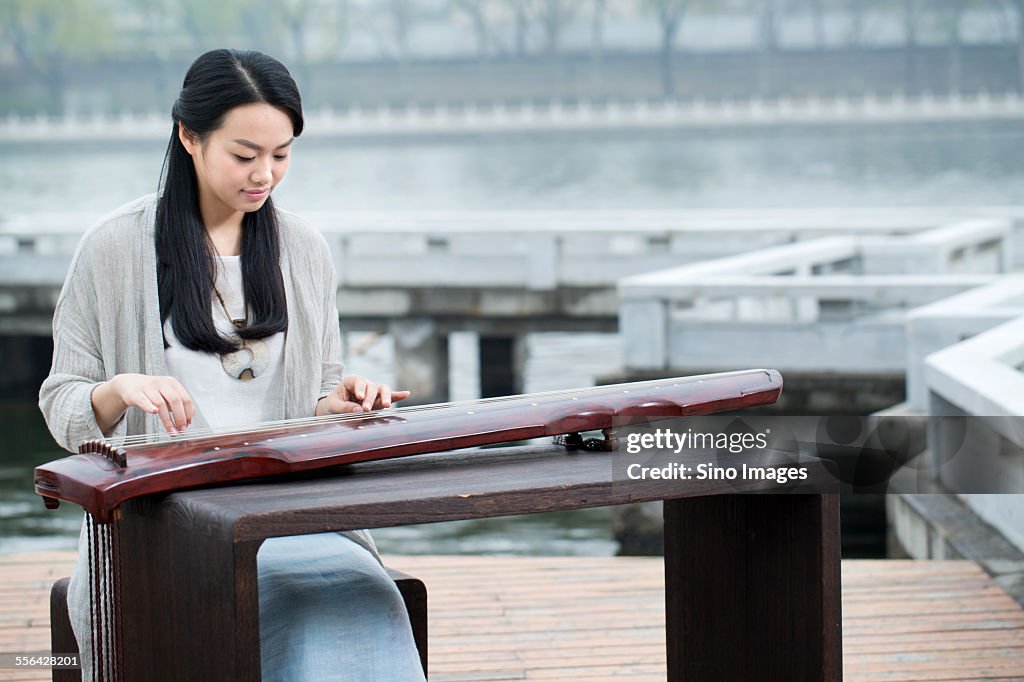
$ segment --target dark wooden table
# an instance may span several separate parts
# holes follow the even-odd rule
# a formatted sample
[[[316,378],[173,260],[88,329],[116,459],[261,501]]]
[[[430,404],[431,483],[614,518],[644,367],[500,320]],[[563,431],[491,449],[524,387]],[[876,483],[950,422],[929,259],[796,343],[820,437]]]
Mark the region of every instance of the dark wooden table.
[[[471,450],[352,465],[321,477],[190,491],[134,501],[127,506],[122,528],[127,679],[152,679],[153,671],[161,671],[160,679],[260,680],[256,555],[262,541],[269,537],[488,517],[664,500],[667,662],[669,680],[840,680],[842,672],[838,495],[826,468],[818,461],[803,462],[810,474],[799,494],[743,494],[781,489],[771,481],[625,480],[622,464],[643,460],[625,453],[568,452],[559,447],[544,445]],[[789,465],[789,458],[759,455],[756,464]]]

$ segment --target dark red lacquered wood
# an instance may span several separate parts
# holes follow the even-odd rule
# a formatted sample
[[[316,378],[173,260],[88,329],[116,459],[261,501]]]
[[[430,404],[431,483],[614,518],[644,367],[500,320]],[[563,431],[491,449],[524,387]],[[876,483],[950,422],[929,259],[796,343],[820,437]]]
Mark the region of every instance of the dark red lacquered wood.
[[[118,506],[128,499],[155,493],[261,477],[308,471],[340,465],[621,426],[634,421],[707,414],[776,402],[782,390],[782,378],[776,370],[758,369],[567,391],[554,394],[529,394],[498,400],[374,413],[358,418],[246,432],[117,448],[114,460],[88,443],[84,452],[35,468],[35,490],[50,505],[54,499],[78,503],[102,523],[111,521]]]

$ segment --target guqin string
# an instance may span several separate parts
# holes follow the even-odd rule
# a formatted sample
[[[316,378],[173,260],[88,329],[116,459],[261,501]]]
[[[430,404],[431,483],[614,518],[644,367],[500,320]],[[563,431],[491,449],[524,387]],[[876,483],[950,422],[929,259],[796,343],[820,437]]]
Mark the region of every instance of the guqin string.
[[[383,416],[411,417],[471,408],[500,408],[529,399],[534,400],[577,398],[585,399],[590,396],[609,392],[609,385],[567,390],[556,390],[527,394],[440,403],[408,407],[401,407],[362,413],[344,413],[320,416],[261,422],[238,428],[208,428],[191,430],[184,434],[146,434],[122,437],[108,438],[105,442],[123,447],[151,444],[163,440],[186,440],[191,441],[237,434],[255,435],[266,432],[284,429],[299,429],[317,425],[327,425],[337,423],[352,423],[377,419]],[[683,383],[703,383],[704,379],[696,376],[683,379],[677,378],[668,380],[627,383],[615,385],[615,389],[627,391],[640,386],[653,389],[663,386],[676,387]]]
[[[89,570],[91,656],[93,667],[93,681],[98,682],[124,682],[123,653],[123,631],[122,608],[120,597],[120,573],[121,569],[119,525],[116,520],[112,523],[100,523],[90,513],[86,516]]]

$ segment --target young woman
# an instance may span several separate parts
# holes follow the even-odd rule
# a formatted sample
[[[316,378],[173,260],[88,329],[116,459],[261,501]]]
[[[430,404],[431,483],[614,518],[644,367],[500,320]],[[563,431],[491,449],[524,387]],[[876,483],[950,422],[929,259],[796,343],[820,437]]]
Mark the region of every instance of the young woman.
[[[288,168],[293,140],[303,132],[300,93],[285,66],[268,56],[253,51],[216,50],[200,56],[189,70],[172,112],[174,123],[158,193],[123,206],[87,232],[79,244],[55,310],[53,365],[40,391],[40,406],[55,440],[73,452],[83,440],[165,432],[186,437],[191,427],[238,427],[267,421],[385,408],[409,395],[359,376],[343,374],[332,254],[321,235],[272,205],[271,195]],[[258,552],[263,680],[329,680],[343,670],[346,680],[423,680],[408,618],[399,594],[383,570],[370,536],[365,531],[269,539]],[[88,562],[81,551],[69,590],[69,610],[83,657],[83,680],[92,679]]]

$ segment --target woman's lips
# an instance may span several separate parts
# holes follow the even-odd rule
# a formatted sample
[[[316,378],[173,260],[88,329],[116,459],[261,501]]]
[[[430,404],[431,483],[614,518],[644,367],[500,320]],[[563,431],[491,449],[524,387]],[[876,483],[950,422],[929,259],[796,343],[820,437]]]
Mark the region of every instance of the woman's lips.
[[[269,188],[261,190],[243,190],[243,192],[249,199],[254,200],[261,200],[265,198],[269,193]]]

